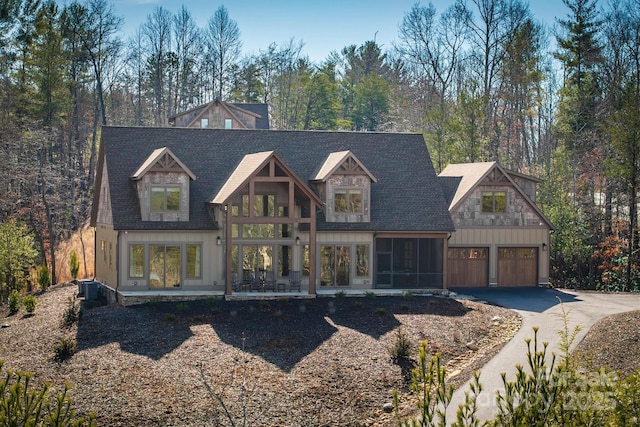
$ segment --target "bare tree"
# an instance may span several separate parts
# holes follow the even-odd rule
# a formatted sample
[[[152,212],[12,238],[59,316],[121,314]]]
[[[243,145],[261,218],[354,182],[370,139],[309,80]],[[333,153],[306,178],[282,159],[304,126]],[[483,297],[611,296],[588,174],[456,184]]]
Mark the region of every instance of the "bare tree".
[[[518,30],[530,13],[527,5],[520,0],[471,0],[478,12],[477,21],[470,12],[466,24],[470,32],[471,56],[473,63],[470,69],[477,70],[483,97],[484,109],[482,131],[483,136],[488,142],[488,156],[493,159],[498,160],[498,140],[497,129],[495,125],[495,100],[494,91],[497,84],[498,74],[505,55],[505,47],[510,43],[510,39]],[[462,8],[467,8],[466,0],[456,0],[456,6]]]
[[[240,56],[242,44],[240,38],[240,32],[236,22],[230,19],[227,10],[224,6],[220,6],[209,20],[206,35],[208,51],[208,59],[212,66],[213,71],[214,91],[217,97],[221,99],[227,94],[227,89],[231,83],[229,82],[233,68],[236,66]]]
[[[168,77],[170,65],[169,60],[171,52],[171,36],[172,18],[171,14],[167,9],[160,7],[156,7],[152,13],[148,15],[145,23],[143,24],[142,29],[146,51],[146,63],[148,67],[149,80],[154,102],[154,109],[155,125],[165,125],[169,109],[168,106],[171,82]]]
[[[470,12],[459,4],[455,4],[447,9],[438,20],[435,7],[431,4],[426,7],[416,4],[404,17],[400,25],[400,43],[395,47],[405,60],[419,70],[419,79],[425,85],[433,87],[436,99],[428,102],[424,110],[432,110],[427,113],[428,119],[425,130],[429,131],[430,147],[436,163],[436,169],[440,172],[444,167],[446,162],[445,149],[446,133],[445,124],[448,118],[447,98],[450,94],[450,87],[460,64],[460,58],[467,33],[465,24],[470,18]],[[431,105],[436,105],[436,109],[431,109]]]
[[[173,20],[175,47],[176,64],[175,79],[175,86],[173,108],[171,114],[188,109],[197,97],[197,93],[199,89],[197,83],[197,66],[202,60],[203,43],[202,41],[201,32],[197,26],[190,12],[183,6]]]

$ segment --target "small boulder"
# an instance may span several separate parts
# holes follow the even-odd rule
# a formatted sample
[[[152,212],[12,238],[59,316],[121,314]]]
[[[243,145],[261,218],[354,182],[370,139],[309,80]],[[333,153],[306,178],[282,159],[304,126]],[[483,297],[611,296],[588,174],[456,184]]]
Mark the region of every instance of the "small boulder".
[[[388,402],[384,404],[382,410],[386,413],[391,413],[394,409],[394,404],[390,402]]]
[[[466,346],[467,348],[473,351],[477,351],[479,348],[475,341],[471,341],[466,344]]]

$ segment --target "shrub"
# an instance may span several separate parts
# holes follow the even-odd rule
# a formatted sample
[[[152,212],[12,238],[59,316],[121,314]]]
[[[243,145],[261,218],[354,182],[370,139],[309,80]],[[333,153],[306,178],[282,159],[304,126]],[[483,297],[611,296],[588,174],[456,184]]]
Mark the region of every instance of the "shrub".
[[[13,290],[10,294],[8,300],[9,312],[10,316],[15,314],[19,311],[21,303],[21,295],[17,290]]]
[[[35,311],[37,304],[37,299],[35,296],[31,295],[26,295],[28,296],[23,297],[22,302],[23,306],[24,306],[27,313],[32,315]]]
[[[220,298],[217,296],[208,296],[205,301],[208,306],[212,307],[216,307],[218,306],[220,302]]]
[[[402,328],[398,328],[395,333],[395,339],[393,343],[388,350],[391,357],[394,361],[398,361],[404,359],[410,359],[411,354],[412,350],[412,346],[409,338],[405,332]]]
[[[408,427],[416,425],[425,426],[441,426],[448,425],[446,418],[446,410],[451,401],[454,389],[445,382],[446,372],[446,368],[441,365],[441,359],[439,353],[427,359],[427,342],[422,342],[419,348],[418,361],[417,365],[412,371],[411,390],[418,399],[418,406],[420,410],[420,421],[419,425],[415,419],[410,422],[400,422],[399,425]],[[398,410],[398,400],[397,393],[394,391],[394,402],[396,409],[396,415]]]
[[[77,254],[74,250],[70,256],[69,263],[70,273],[73,280],[76,280],[78,276],[78,272],[80,266]]]
[[[619,384],[615,391],[615,398],[616,404],[612,416],[614,422],[613,425],[625,426],[630,425],[640,425],[640,407],[638,404],[638,397],[640,394],[640,369],[634,373],[630,375],[623,381]]]
[[[71,386],[67,382],[59,394],[51,396],[49,383],[39,387],[33,386],[31,382],[32,373],[13,371],[2,372],[3,362],[0,360],[0,425],[11,426],[96,426],[95,417],[92,413],[86,418],[76,416],[72,406],[72,402],[68,395]]]
[[[51,277],[47,266],[43,264],[38,271],[38,283],[40,287],[43,291],[47,290],[51,283]]]
[[[342,298],[346,296],[346,292],[343,290],[341,290],[337,292],[336,291],[335,296],[337,298]]]
[[[60,337],[54,345],[54,359],[60,362],[64,361],[68,359],[76,353],[77,347],[77,343],[75,339],[69,336]]]
[[[188,310],[189,312],[189,305],[185,303],[178,303],[176,306],[176,308],[177,312],[182,314],[187,312]]]
[[[375,292],[371,291],[367,291],[365,294],[365,297],[369,299],[374,299],[376,295]]]
[[[69,328],[79,320],[80,314],[80,310],[73,297],[69,297],[67,305],[65,309],[62,314],[62,318],[61,325],[64,328]]]
[[[375,309],[375,313],[380,316],[382,316],[386,314],[387,312],[387,310],[383,307],[378,307]]]

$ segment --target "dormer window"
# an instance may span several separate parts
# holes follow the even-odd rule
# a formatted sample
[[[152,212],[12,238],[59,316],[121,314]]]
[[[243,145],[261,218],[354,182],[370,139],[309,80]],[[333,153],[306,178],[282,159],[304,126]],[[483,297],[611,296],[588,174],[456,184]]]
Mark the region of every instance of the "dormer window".
[[[224,124],[225,129],[232,129],[233,127],[233,123],[232,119],[226,118]]]
[[[195,175],[167,148],[167,147],[154,150],[144,161],[130,178],[135,182],[140,205],[140,210],[143,221],[189,221],[189,194],[190,180],[196,180]]]
[[[208,118],[202,118],[200,121],[200,127],[203,128],[208,128],[209,126],[209,122]]]
[[[343,213],[362,214],[362,202],[363,198],[361,189],[346,189],[336,188],[334,192],[334,213]]]
[[[351,151],[330,153],[314,178],[318,192],[323,199],[326,207],[325,216],[327,222],[370,222],[371,185],[378,181]]]
[[[180,192],[181,194],[180,187],[161,187],[155,186],[151,188],[151,211],[156,212],[174,212],[180,210],[180,199],[181,201]]]

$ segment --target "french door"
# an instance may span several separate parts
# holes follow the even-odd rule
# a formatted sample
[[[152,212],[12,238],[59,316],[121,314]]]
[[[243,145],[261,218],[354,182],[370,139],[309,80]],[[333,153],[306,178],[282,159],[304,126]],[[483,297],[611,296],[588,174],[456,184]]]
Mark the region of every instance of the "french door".
[[[149,288],[176,288],[181,286],[181,246],[159,245],[150,245],[149,274]]]
[[[350,286],[350,257],[351,247],[342,245],[322,245],[320,248],[320,278],[321,286],[325,287],[342,286]]]

